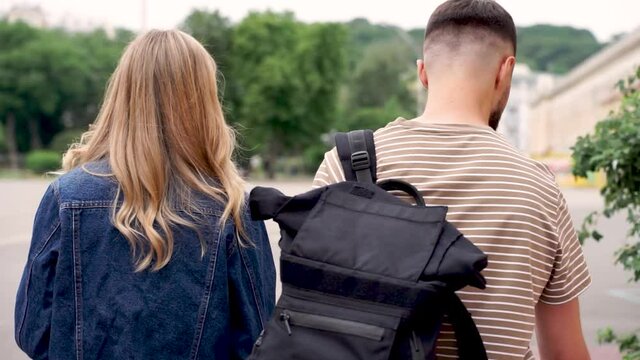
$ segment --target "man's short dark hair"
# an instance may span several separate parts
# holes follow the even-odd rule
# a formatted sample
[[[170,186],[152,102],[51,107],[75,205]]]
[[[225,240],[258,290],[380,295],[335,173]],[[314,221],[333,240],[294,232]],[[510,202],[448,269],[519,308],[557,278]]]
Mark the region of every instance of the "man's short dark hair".
[[[486,33],[494,35],[511,44],[515,55],[516,47],[516,27],[510,14],[500,5],[496,1],[490,0],[448,0],[439,6],[430,17],[425,33],[425,42],[441,35],[452,35],[457,36],[468,30],[475,31],[482,30]]]

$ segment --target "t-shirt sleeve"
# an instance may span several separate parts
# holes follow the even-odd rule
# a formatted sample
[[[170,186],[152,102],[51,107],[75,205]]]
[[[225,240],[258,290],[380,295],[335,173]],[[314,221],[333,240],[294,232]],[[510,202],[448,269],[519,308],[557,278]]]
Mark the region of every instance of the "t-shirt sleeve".
[[[344,181],[344,176],[337,152],[335,148],[330,151],[326,153],[324,159],[319,168],[315,176],[312,187],[317,188],[325,186]]]
[[[568,302],[576,298],[586,290],[592,281],[584,258],[583,251],[569,213],[566,201],[562,193],[559,193],[556,229],[557,240],[557,245],[555,257],[550,277],[548,282],[540,297],[540,301],[547,304],[558,305]]]

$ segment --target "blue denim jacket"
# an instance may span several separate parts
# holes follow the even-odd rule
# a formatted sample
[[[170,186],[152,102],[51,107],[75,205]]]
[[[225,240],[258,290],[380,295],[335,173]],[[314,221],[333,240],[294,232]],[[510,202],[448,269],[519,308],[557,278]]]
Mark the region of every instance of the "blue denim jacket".
[[[204,205],[204,224],[198,230],[207,243],[204,257],[197,231],[180,227],[174,229],[175,243],[174,253],[169,264],[159,271],[135,272],[130,245],[112,224],[111,217],[117,185],[112,178],[91,175],[79,168],[62,176],[50,185],[37,212],[28,259],[18,292],[15,313],[15,335],[18,345],[33,359],[242,359],[248,356],[253,344],[273,310],[275,293],[275,269],[264,223],[251,221],[247,213],[245,226],[254,246],[244,247],[238,244],[234,225],[230,220],[223,228],[218,225],[222,206],[209,199]],[[107,166],[98,162],[88,168],[93,172]]]

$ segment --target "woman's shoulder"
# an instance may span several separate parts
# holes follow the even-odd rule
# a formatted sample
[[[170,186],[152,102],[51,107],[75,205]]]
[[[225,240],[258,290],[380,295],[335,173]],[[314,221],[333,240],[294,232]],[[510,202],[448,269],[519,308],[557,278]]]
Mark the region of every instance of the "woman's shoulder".
[[[66,203],[84,203],[89,204],[94,203],[99,206],[102,202],[112,204],[118,189],[117,182],[111,173],[110,167],[106,161],[100,161],[98,162],[91,162],[75,168],[59,176],[52,185],[57,189],[61,202]]]

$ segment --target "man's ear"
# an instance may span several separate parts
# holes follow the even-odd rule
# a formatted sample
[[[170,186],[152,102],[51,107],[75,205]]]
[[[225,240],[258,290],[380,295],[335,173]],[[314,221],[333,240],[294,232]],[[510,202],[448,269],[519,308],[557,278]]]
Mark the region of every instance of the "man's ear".
[[[498,89],[508,86],[511,82],[512,77],[516,62],[515,56],[509,56],[501,62],[500,67],[497,74],[495,82],[495,88]]]
[[[422,84],[425,89],[428,89],[428,79],[425,66],[424,60],[420,59],[419,58],[416,62],[417,66],[417,70],[418,76]]]

